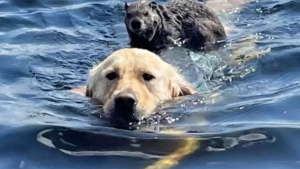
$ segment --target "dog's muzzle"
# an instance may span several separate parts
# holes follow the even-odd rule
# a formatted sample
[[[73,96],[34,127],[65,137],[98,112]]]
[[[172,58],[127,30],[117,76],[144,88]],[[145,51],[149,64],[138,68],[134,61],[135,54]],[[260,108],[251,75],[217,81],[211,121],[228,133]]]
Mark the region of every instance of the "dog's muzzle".
[[[111,121],[116,121],[119,123],[123,123],[127,124],[131,123],[136,122],[139,120],[138,117],[136,110],[136,106],[138,102],[138,101],[135,94],[130,90],[125,90],[117,95],[114,99],[114,110],[112,113]]]

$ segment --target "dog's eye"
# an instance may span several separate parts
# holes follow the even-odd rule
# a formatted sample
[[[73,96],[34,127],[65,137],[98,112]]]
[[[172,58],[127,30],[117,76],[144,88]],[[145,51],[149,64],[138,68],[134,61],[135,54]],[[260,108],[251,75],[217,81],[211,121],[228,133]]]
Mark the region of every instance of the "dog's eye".
[[[148,16],[149,13],[147,11],[143,13],[145,15],[143,16]]]
[[[117,78],[118,75],[114,72],[110,72],[112,73],[108,73],[106,76],[106,78],[110,80],[115,80],[113,79]]]
[[[146,81],[150,81],[150,80],[154,79],[154,76],[150,75],[151,74],[144,73],[143,75],[143,79]]]

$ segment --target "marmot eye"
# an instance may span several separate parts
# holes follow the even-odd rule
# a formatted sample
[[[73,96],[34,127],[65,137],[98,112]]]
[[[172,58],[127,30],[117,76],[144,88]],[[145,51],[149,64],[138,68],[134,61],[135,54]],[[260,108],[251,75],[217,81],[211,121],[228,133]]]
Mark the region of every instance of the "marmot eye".
[[[149,13],[148,12],[144,12],[144,16],[148,16]]]
[[[117,78],[118,74],[117,76],[117,73],[113,72],[109,73],[106,75],[106,78],[110,80],[115,80],[113,79]]]
[[[143,74],[143,78],[145,81],[149,81],[155,78],[154,76],[147,73],[145,73]]]

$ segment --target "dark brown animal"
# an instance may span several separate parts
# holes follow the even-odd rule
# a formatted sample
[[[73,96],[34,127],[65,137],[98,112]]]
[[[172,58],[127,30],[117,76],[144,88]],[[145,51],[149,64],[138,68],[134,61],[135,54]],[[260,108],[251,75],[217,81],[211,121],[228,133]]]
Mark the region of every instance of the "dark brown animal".
[[[216,14],[202,2],[190,0],[179,0],[175,1],[171,1],[163,5],[148,1],[138,1],[131,4],[125,4],[126,15],[124,20],[130,40],[131,47],[146,49],[159,54],[161,51],[169,46],[174,46],[178,40],[186,46],[194,49],[201,50],[209,49],[220,41],[224,41],[226,37],[225,31],[223,26]]]

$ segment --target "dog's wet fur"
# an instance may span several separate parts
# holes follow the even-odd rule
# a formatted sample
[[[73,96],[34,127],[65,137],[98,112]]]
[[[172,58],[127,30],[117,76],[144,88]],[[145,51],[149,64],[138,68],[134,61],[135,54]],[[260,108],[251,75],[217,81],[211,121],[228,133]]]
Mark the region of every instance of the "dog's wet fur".
[[[85,96],[96,99],[103,104],[103,115],[109,118],[114,125],[119,126],[123,126],[140,121],[144,117],[150,116],[154,113],[155,109],[160,102],[181,96],[195,94],[196,90],[180,75],[174,67],[164,61],[154,53],[147,50],[135,48],[124,48],[114,52],[102,62],[93,68],[90,72],[88,83],[86,90]]]
[[[127,125],[138,121],[145,117],[153,115],[157,107],[161,101],[169,100],[176,97],[195,94],[196,91],[189,82],[184,79],[172,65],[168,64],[155,54],[168,46],[170,37],[190,38],[189,45],[197,47],[202,46],[225,38],[226,36],[223,26],[213,12],[202,3],[189,0],[184,1],[172,1],[164,5],[160,5],[153,2],[145,1],[140,1],[125,5],[126,11],[125,21],[131,41],[131,48],[120,49],[114,52],[103,61],[91,70],[87,87],[77,88],[71,90],[75,93],[84,94],[89,97],[97,100],[103,107],[103,115],[109,118],[112,124],[117,127]],[[142,20],[140,32],[136,30],[132,32],[131,23],[135,17]],[[222,10],[213,3],[208,6],[216,11]],[[243,0],[238,6],[247,2]],[[229,5],[228,9],[234,5]],[[200,17],[202,22],[198,21]],[[143,9],[147,9],[142,13]]]
[[[211,49],[225,40],[226,36],[224,28],[217,15],[208,7],[202,2],[190,0],[178,0],[168,2],[165,4],[158,4],[152,1],[137,1],[130,4],[125,3],[125,9],[126,13],[124,21],[130,40],[130,46],[133,47],[146,49],[159,54],[169,46],[179,45],[175,43],[179,39],[186,42],[183,45],[192,49],[201,50]]]

